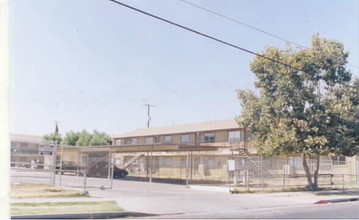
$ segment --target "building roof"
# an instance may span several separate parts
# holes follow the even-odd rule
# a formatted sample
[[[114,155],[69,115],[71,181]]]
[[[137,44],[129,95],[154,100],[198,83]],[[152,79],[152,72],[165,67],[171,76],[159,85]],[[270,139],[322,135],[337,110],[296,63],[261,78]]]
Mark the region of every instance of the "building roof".
[[[82,152],[110,152],[123,153],[146,152],[179,152],[202,151],[216,151],[221,147],[217,146],[209,146],[197,145],[175,144],[155,144],[151,145],[147,145],[129,146],[114,145],[104,146],[78,147],[80,146],[60,146],[65,150],[76,150]]]
[[[36,143],[41,143],[43,141],[43,137],[41,136],[30,135],[16,134],[10,134],[10,138],[12,142],[19,142]]]
[[[156,127],[139,129],[126,133],[118,135],[113,135],[112,138],[122,138],[135,137],[148,136],[161,135],[172,134],[189,133],[196,132],[211,131],[220,130],[237,129],[240,127],[235,120],[231,119],[232,120],[219,120],[206,122],[196,123],[177,125],[162,127]]]

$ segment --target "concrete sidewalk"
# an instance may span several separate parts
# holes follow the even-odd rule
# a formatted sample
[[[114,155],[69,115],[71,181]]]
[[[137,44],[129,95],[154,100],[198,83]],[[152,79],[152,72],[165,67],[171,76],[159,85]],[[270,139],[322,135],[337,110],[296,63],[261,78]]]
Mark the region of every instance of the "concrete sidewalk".
[[[70,198],[36,198],[18,199],[12,199],[11,198],[10,203],[40,203],[51,202],[55,203],[60,202],[91,202],[110,201],[115,201],[115,199],[111,198],[96,198],[92,197],[76,198],[72,198],[68,197]]]

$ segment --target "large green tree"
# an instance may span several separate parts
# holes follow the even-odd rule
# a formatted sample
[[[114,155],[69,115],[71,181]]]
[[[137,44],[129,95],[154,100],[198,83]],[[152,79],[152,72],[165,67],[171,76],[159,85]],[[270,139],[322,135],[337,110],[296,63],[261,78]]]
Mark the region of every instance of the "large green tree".
[[[318,189],[319,155],[339,155],[352,156],[359,150],[358,95],[358,80],[352,79],[352,74],[346,68],[348,53],[344,49],[344,45],[336,41],[321,38],[317,35],[313,35],[312,46],[306,49],[296,50],[291,48],[281,49],[274,47],[268,47],[260,54],[273,60],[258,56],[251,62],[251,69],[257,78],[255,85],[260,94],[245,90],[238,90],[238,95],[243,109],[237,120],[241,126],[250,127],[255,137],[253,144],[263,155],[298,154],[303,155],[303,165],[307,178],[309,187],[313,190]],[[314,159],[316,163],[313,173],[309,170],[308,158]]]
[[[43,140],[47,142],[52,142],[58,144],[59,144],[63,141],[62,140],[61,134],[54,132],[56,133],[51,133],[43,136]]]
[[[111,143],[111,139],[109,135],[108,135],[104,132],[99,132],[95,130],[94,130],[92,134],[85,130],[80,131],[82,132],[72,132],[74,131],[67,132],[62,142],[63,145],[76,146],[91,146],[110,145]]]
[[[86,130],[82,130],[79,134],[79,137],[77,141],[76,142],[76,146],[89,146],[89,144],[92,138],[92,135],[88,132]]]
[[[103,132],[99,132],[95,130],[94,131],[94,132],[91,139],[89,143],[90,146],[94,146],[109,145],[111,144],[111,140],[110,136]]]
[[[80,136],[80,132],[76,132],[70,131],[71,132],[67,132],[62,142],[63,145],[74,146],[76,146],[76,144]]]

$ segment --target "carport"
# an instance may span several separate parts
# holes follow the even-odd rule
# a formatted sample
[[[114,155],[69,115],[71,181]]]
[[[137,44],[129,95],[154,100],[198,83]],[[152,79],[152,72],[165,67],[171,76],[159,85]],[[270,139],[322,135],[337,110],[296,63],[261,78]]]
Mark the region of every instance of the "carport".
[[[181,153],[181,156],[186,156],[185,176],[187,185],[190,177],[192,177],[192,159],[194,153],[209,152],[214,152],[223,147],[203,144],[153,144],[149,145],[117,145],[95,146],[82,147],[68,146],[60,146],[57,152],[57,154],[60,158],[61,161],[63,161],[63,157],[66,152],[71,152],[77,154],[73,157],[77,158],[78,170],[77,174],[81,173],[79,164],[86,164],[86,167],[89,168],[95,164],[96,160],[89,164],[89,158],[88,160],[90,154],[103,154],[104,156],[99,158],[96,162],[102,161],[106,161],[108,169],[107,173],[107,177],[111,182],[109,188],[112,188],[113,172],[115,164],[114,161],[115,157],[113,156],[116,154],[121,154],[136,153],[138,154],[131,159],[135,160],[140,156],[146,155],[146,176],[150,179],[147,181],[152,182],[153,170],[154,154],[169,153]],[[124,166],[126,167],[126,163]]]

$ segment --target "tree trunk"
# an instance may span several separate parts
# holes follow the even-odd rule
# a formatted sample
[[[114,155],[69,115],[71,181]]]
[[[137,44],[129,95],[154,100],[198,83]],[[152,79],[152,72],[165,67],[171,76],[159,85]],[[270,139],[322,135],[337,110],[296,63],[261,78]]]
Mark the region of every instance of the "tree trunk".
[[[308,183],[308,185],[312,191],[314,191],[318,190],[318,181],[319,163],[319,155],[320,154],[316,155],[316,159],[317,165],[316,163],[316,168],[313,174],[314,182],[313,182],[311,173],[309,168],[307,159],[309,158],[308,155],[304,154],[303,155],[303,163],[304,171],[305,171]]]
[[[307,179],[309,188],[310,187],[314,192],[313,185],[313,184],[310,171],[309,168],[307,160],[307,155],[305,154],[303,154],[303,166]]]
[[[314,173],[314,184],[315,190],[318,190],[318,175],[320,163],[320,156],[318,153],[316,156],[316,167]]]

